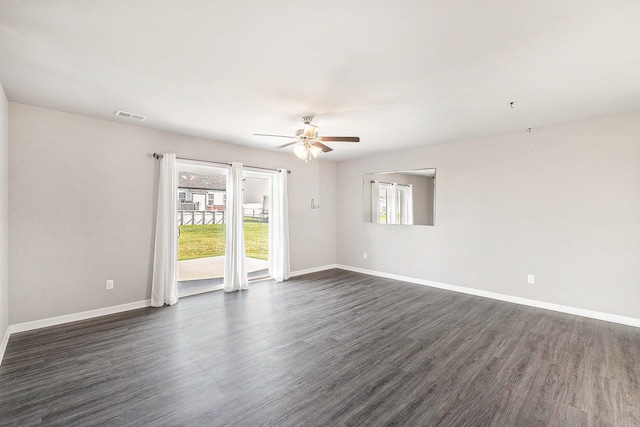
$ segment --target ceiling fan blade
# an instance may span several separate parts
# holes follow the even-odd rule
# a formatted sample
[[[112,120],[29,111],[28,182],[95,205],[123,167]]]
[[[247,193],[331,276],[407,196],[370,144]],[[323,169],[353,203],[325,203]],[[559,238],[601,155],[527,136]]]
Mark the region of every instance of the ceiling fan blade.
[[[322,149],[323,152],[329,152],[333,150],[333,149],[319,142],[316,142],[311,145]]]
[[[282,135],[264,134],[252,134],[255,136],[260,136],[275,137],[288,138],[293,139],[291,138],[296,138],[296,136],[288,136]]]
[[[329,136],[325,136],[323,137],[319,137],[320,141],[327,142],[359,142],[361,138],[357,137],[347,137]]]
[[[291,145],[297,144],[300,141],[295,141],[291,142],[284,144],[280,146],[274,147],[277,149],[283,148]]]

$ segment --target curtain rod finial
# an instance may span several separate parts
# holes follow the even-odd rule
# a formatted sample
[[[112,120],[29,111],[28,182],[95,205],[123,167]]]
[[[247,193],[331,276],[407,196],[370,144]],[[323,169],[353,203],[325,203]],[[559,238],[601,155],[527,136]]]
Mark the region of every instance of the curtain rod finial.
[[[153,153],[153,157],[157,159],[161,159],[163,158],[163,154],[159,153]]]

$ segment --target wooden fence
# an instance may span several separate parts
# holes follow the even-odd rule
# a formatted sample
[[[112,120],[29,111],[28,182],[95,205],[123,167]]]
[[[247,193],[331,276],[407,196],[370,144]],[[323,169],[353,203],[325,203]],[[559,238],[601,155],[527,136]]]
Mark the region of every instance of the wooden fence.
[[[225,211],[205,211],[183,210],[177,210],[177,219],[178,225],[196,225],[219,224],[225,224]]]
[[[225,224],[226,219],[225,210],[208,210],[204,211],[186,210],[177,210],[177,225],[197,225],[220,224]],[[255,208],[249,208],[245,207],[243,211],[244,216],[254,218],[259,222],[268,222],[268,214],[261,209]]]

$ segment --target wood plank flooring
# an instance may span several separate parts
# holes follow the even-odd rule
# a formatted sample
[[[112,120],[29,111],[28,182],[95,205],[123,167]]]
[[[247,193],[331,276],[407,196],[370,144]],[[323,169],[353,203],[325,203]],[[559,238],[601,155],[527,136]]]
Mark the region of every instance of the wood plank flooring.
[[[248,292],[226,294],[220,291],[181,299],[175,307],[148,308],[11,336],[0,372],[0,425],[99,426],[277,426],[310,425],[335,426],[631,426],[640,425],[640,329],[339,270],[331,270],[295,278],[284,283],[264,282],[252,285]]]

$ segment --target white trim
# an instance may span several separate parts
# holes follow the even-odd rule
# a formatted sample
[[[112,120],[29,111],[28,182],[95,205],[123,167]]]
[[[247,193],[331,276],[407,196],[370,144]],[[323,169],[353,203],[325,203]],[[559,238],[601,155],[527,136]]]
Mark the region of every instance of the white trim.
[[[640,319],[562,305],[502,294],[422,279],[371,270],[339,264],[333,264],[291,272],[290,276],[293,277],[336,268],[421,285],[499,300],[544,309],[585,317],[636,327],[640,327]],[[10,325],[7,329],[0,344],[0,364],[1,364],[11,334],[33,330],[46,327],[118,313],[150,306],[150,299],[136,302],[50,318]]]
[[[28,331],[62,324],[72,322],[113,314],[141,308],[149,307],[151,300],[145,300],[87,311],[71,314],[38,320],[11,325],[9,327],[10,334]]]
[[[328,265],[301,270],[295,271],[291,271],[290,273],[290,277],[300,276],[301,275],[313,273],[337,268],[343,268],[336,264],[331,264],[329,265]],[[345,268],[343,269],[347,269],[349,268]]]
[[[631,317],[623,316],[552,303],[486,291],[454,285],[387,273],[355,267],[337,264],[335,268],[386,278],[442,289],[468,294],[534,307],[605,321],[636,327],[640,327],[640,319]]]
[[[218,290],[222,290],[224,286],[221,282],[220,284],[208,285],[210,286],[203,287],[188,291],[183,291],[178,294],[179,298],[187,297],[200,294],[203,293],[210,292]]]
[[[1,343],[0,344],[0,365],[1,365],[7,346],[9,338],[11,334],[10,329],[10,327],[7,327]]]

